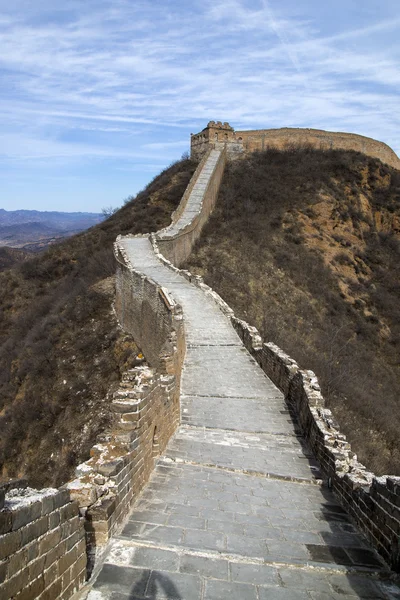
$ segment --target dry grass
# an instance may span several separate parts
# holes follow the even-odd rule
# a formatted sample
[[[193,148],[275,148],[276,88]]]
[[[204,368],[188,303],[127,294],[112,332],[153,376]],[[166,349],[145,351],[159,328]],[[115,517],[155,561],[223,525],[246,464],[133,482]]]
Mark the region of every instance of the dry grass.
[[[88,453],[97,436],[110,422],[107,395],[117,385],[123,370],[134,364],[138,350],[133,341],[120,330],[112,311],[114,262],[112,244],[118,234],[156,231],[169,223],[171,214],[178,204],[196,166],[190,160],[183,160],[166,169],[142,192],[107,220],[85,232],[69,239],[0,274],[0,469],[3,477],[27,476],[32,485],[58,485],[69,478],[76,463],[88,458]]]

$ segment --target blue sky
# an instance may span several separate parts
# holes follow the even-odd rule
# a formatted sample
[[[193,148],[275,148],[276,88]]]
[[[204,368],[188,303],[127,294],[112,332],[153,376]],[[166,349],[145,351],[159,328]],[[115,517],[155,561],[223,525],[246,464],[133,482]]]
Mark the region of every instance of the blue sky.
[[[199,132],[210,119],[228,121],[237,129],[270,128],[291,126],[355,132],[382,140],[400,154],[400,8],[398,0],[226,0],[70,0],[0,0],[0,208],[17,209],[100,211],[103,206],[119,206],[126,197],[142,189],[154,175],[189,149],[190,132]]]

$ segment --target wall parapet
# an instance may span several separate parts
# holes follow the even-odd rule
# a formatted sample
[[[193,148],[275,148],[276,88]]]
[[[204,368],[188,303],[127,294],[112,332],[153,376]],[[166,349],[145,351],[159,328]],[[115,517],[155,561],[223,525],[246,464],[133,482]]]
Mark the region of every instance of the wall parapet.
[[[171,225],[155,234],[160,252],[170,261],[179,266],[188,258],[195,242],[200,236],[202,228],[207,221],[215,205],[226,162],[226,150],[216,151],[211,147],[204,156],[189,185],[190,191],[184,200],[181,209],[175,211],[173,221]]]
[[[191,135],[191,156],[199,160],[210,148],[227,149],[228,155],[232,158],[255,151],[261,151],[271,148],[285,149],[295,146],[309,146],[319,149],[330,149],[353,150],[378,159],[392,167],[400,170],[400,159],[392,149],[385,143],[359,134],[340,132],[333,132],[309,128],[288,128],[253,130],[235,131],[229,124],[211,121],[200,133]]]
[[[71,500],[67,490],[47,489],[39,491],[30,489],[22,483],[23,487],[15,487],[6,491],[3,497],[3,505],[0,511],[0,597],[5,600],[12,598],[20,600],[31,599],[44,600],[61,598],[67,600],[82,586],[86,578],[86,566],[87,562],[84,525],[79,513],[78,503]]]
[[[358,460],[344,434],[342,434],[332,412],[326,406],[317,377],[312,371],[301,369],[295,360],[289,356],[273,343],[264,343],[257,329],[235,316],[234,312],[226,302],[212,288],[205,284],[202,277],[180,269],[159,254],[159,258],[172,270],[179,273],[202,290],[208,297],[212,298],[229,318],[244,345],[273,383],[281,390],[290,409],[321,468],[325,478],[324,483],[330,487],[361,530],[384,559],[394,571],[400,573],[400,477],[387,475],[379,477],[368,471]],[[153,243],[157,253],[157,240],[153,237]]]

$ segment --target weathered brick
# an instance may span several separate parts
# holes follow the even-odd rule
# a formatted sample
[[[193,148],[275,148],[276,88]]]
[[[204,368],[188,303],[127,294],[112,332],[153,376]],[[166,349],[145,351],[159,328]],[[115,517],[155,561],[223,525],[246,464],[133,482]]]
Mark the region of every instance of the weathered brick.
[[[33,542],[26,547],[27,553],[27,561],[28,563],[35,559],[39,554],[39,544],[37,540],[34,540]]]
[[[15,600],[31,600],[34,598],[36,599],[36,597],[32,595],[33,591],[32,586],[27,585],[24,589],[23,589],[15,596]]]
[[[4,582],[5,581],[8,570],[8,565],[6,561],[2,561],[1,563],[0,561],[0,584]]]
[[[69,527],[69,533],[70,535],[76,531],[82,530],[83,533],[84,528],[82,520],[79,516],[75,516],[77,517],[74,517],[68,521]]]
[[[80,573],[84,570],[86,570],[87,564],[87,558],[86,551],[79,556],[79,551],[78,553],[78,557],[76,561],[72,566],[72,579],[77,578]]]
[[[2,535],[6,533],[9,533],[12,529],[12,512],[7,510],[1,510],[0,513],[0,535]]]
[[[81,554],[85,554],[86,557],[86,541],[84,537],[82,537],[78,543],[77,546],[77,556],[80,556]]]
[[[18,594],[21,590],[29,586],[29,573],[28,568],[25,568],[16,575],[10,579],[7,579],[4,583],[0,585],[0,598],[8,599],[12,598]]]
[[[85,579],[84,574],[81,574],[79,578],[74,581],[71,582],[67,589],[63,590],[61,595],[60,596],[57,600],[69,600],[73,595],[76,592],[82,587],[85,581]],[[39,599],[42,600],[42,598]]]
[[[77,551],[76,547],[69,552],[60,557],[60,558],[58,562],[58,571],[60,577],[72,564],[73,564],[77,557]]]
[[[40,576],[32,582],[31,582],[29,586],[30,598],[39,598],[41,593],[43,592],[45,586],[44,583],[44,577]]]
[[[41,505],[38,501],[27,506],[21,507],[12,511],[12,517],[13,525],[11,529],[16,530],[39,518],[41,515]]]
[[[73,501],[60,508],[61,523],[62,522],[64,522],[78,515],[79,515],[79,506],[77,502]]]
[[[46,496],[41,500],[42,506],[42,516],[44,516],[49,514],[54,511],[55,502],[54,500],[55,496]]]
[[[61,598],[62,590],[62,583],[61,579],[58,579],[48,588],[42,593],[38,599],[39,600],[58,600]]]
[[[64,488],[61,488],[58,493],[58,494],[53,497],[54,504],[54,508],[56,509],[61,507],[69,503],[71,499],[70,500],[70,495],[68,490]]]
[[[75,531],[70,537],[66,539],[66,551],[68,552],[78,543],[80,539],[80,535],[78,531]]]
[[[43,573],[45,562],[45,558],[44,556],[40,556],[40,557],[31,563],[29,565],[29,580],[32,581],[38,577]]]
[[[48,515],[49,523],[49,530],[53,529],[59,525],[61,520],[60,510],[56,510],[56,511],[51,513]]]
[[[88,518],[93,521],[103,520],[107,520],[110,515],[114,512],[116,505],[116,498],[110,498],[112,499],[103,500],[99,506],[91,507],[89,509],[87,515]]]
[[[62,585],[63,589],[66,589],[70,584],[72,580],[72,566],[69,568],[63,573],[62,578]]]
[[[40,555],[46,554],[50,550],[58,545],[61,539],[61,528],[58,528],[47,534],[40,542],[39,547],[39,551]]]
[[[21,529],[21,544],[25,545],[34,540],[38,538],[42,535],[48,531],[48,516],[44,516],[31,523]]]
[[[7,577],[10,578],[12,577],[20,571],[27,565],[28,561],[28,552],[26,548],[25,548],[11,555],[8,560]]]
[[[50,568],[45,571],[44,571],[43,575],[44,575],[45,588],[47,588],[53,584],[57,579],[58,575],[58,566],[56,562],[50,566]]]
[[[17,551],[21,546],[21,531],[14,531],[7,534],[0,536],[0,561]]]
[[[64,554],[65,550],[65,542],[61,542],[59,545],[49,551],[45,556],[46,560],[45,561],[45,567],[46,569],[50,567],[58,558]]]

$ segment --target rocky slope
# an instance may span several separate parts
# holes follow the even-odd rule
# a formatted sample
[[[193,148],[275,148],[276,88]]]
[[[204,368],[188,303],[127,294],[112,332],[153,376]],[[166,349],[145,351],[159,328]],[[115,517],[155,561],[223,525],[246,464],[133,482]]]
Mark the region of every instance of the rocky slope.
[[[176,208],[196,166],[190,160],[183,160],[165,170],[139,194],[108,219],[87,231],[54,246],[44,253],[0,273],[0,471],[3,478],[26,476],[32,486],[57,485],[68,480],[75,464],[86,459],[96,437],[109,423],[108,396],[116,387],[125,370],[136,363],[140,352],[132,339],[121,331],[113,312],[115,262],[112,249],[117,234],[155,231],[169,224],[172,211]]]

